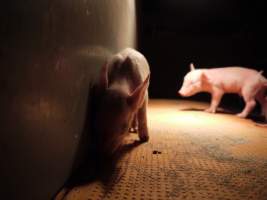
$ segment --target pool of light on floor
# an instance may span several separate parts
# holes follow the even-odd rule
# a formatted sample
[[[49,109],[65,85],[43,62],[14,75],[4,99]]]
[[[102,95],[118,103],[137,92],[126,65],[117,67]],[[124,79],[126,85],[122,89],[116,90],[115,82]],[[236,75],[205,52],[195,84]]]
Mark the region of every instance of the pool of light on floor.
[[[212,117],[210,116],[211,114],[200,111],[182,111],[177,108],[177,109],[170,108],[166,108],[166,106],[159,105],[152,107],[154,108],[149,111],[149,116],[152,120],[156,120],[161,123],[165,123],[174,125],[187,124],[197,125],[201,125],[205,126],[206,125],[213,125],[217,124],[222,123],[223,118],[221,117]]]
[[[187,101],[163,100],[152,100],[148,108],[148,120],[150,124],[159,128],[169,127],[178,131],[182,129],[187,130],[191,128],[197,129],[201,132],[206,132],[207,127],[210,131],[211,129],[210,133],[219,134],[226,131],[229,135],[231,134],[235,134],[238,132],[249,136],[255,139],[259,136],[262,137],[257,133],[266,133],[266,128],[257,128],[256,134],[255,132],[256,127],[255,122],[249,119],[243,119],[238,117],[233,114],[219,113],[214,114],[205,112],[204,111],[210,104],[206,103]]]

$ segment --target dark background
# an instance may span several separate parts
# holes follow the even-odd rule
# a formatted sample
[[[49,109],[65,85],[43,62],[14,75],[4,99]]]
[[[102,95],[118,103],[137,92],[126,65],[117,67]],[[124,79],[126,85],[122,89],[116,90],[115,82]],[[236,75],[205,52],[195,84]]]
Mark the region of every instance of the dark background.
[[[139,2],[139,14],[138,25],[139,29],[138,48],[147,58],[150,64],[152,72],[150,90],[150,97],[155,98],[171,98],[178,99],[177,92],[182,83],[184,75],[188,72],[190,62],[194,63],[196,67],[219,67],[237,65],[267,71],[267,59],[266,52],[267,36],[265,28],[267,25],[265,6],[264,2],[258,1],[224,0],[203,0],[199,1],[193,0],[145,0]],[[222,101],[222,105],[227,105],[242,106],[242,100],[236,95],[225,95]],[[209,95],[205,94],[198,94],[190,99],[209,101]]]

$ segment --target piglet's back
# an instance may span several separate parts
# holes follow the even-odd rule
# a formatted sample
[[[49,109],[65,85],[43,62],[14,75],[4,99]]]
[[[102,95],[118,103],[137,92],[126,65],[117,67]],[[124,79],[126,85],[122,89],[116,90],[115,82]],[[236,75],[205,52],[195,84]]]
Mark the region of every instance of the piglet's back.
[[[240,82],[247,81],[251,79],[255,79],[255,77],[257,77],[259,73],[258,71],[252,69],[241,67],[234,66],[232,67],[212,68],[207,70],[209,78],[213,80],[223,80],[231,82],[231,81]]]

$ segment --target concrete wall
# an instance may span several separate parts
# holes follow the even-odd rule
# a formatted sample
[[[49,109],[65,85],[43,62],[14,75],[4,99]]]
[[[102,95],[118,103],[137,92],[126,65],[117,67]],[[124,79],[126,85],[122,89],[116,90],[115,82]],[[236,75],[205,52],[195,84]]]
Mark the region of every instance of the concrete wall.
[[[128,46],[135,46],[135,0],[60,0],[56,1],[44,0],[37,1],[33,0],[20,1],[16,0],[11,2],[1,3],[0,14],[0,87],[1,94],[0,103],[0,156],[1,160],[0,169],[0,199],[31,199],[46,200],[51,198],[64,183],[74,166],[74,162],[80,155],[79,149],[83,151],[82,145],[86,145],[89,126],[87,117],[90,88],[97,77],[99,69],[107,57]]]

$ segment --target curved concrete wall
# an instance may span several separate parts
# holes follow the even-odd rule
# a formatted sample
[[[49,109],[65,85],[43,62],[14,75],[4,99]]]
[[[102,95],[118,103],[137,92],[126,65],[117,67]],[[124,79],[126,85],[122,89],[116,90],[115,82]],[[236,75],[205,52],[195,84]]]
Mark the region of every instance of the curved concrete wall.
[[[0,155],[1,159],[0,172],[0,195],[6,199],[32,199],[45,200],[50,199],[63,184],[69,175],[77,158],[81,144],[86,145],[86,139],[88,123],[86,119],[90,89],[97,77],[99,69],[107,57],[123,48],[135,46],[135,0],[61,0],[57,1],[43,0],[38,1],[32,0],[21,1],[16,0],[9,3],[1,3],[0,12],[0,89],[1,93],[0,104]]]

